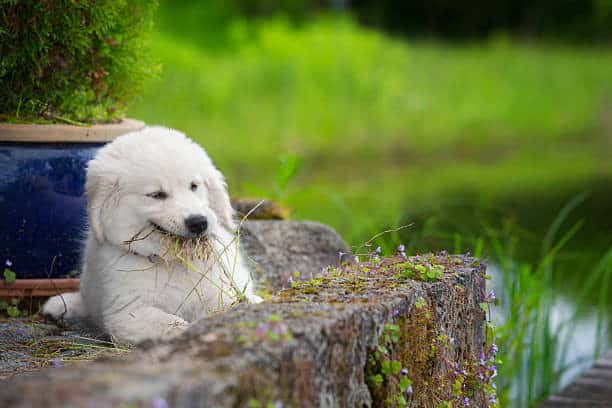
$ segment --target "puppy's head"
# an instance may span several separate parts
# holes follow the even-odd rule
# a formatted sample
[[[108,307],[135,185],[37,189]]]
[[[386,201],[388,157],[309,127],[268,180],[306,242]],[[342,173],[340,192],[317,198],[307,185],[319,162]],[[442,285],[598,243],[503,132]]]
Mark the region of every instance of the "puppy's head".
[[[102,148],[88,165],[86,187],[90,228],[98,242],[120,246],[126,245],[141,249],[146,253],[154,253],[162,235],[170,235],[189,239],[216,234],[220,228],[234,229],[233,213],[223,176],[214,166],[204,150],[178,131],[159,127],[150,127],[141,131],[124,135]]]

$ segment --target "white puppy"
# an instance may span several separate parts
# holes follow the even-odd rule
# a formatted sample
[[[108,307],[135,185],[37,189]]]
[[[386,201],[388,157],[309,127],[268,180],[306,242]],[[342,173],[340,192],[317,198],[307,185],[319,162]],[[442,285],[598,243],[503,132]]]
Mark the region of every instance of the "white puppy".
[[[53,297],[43,306],[43,313],[56,318],[87,317],[118,341],[134,343],[145,339],[170,336],[179,332],[194,320],[242,300],[257,302],[262,300],[254,294],[250,274],[238,250],[232,209],[223,176],[215,167],[204,150],[178,131],[160,127],[149,127],[144,130],[124,135],[102,148],[88,165],[86,187],[90,228],[85,247],[79,293]]]

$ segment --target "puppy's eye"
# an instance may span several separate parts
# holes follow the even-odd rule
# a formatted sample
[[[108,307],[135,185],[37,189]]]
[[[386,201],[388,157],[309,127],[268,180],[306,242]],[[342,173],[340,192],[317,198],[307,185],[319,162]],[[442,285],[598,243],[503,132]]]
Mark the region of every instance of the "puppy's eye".
[[[192,191],[196,191],[198,189],[198,185],[194,182],[193,181],[190,185],[191,192]]]
[[[168,196],[168,194],[166,192],[162,191],[157,191],[146,195],[149,197],[159,200],[165,200]]]

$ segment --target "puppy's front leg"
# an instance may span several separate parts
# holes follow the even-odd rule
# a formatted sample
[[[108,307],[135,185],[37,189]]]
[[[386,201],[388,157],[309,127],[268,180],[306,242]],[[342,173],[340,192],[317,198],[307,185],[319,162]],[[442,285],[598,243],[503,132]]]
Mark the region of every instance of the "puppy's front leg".
[[[189,323],[180,317],[166,312],[156,307],[142,307],[137,309],[135,308],[129,311],[124,311],[114,314],[105,317],[105,327],[108,333],[114,338],[120,342],[126,342],[134,344],[147,339],[170,338],[181,333],[188,327]]]

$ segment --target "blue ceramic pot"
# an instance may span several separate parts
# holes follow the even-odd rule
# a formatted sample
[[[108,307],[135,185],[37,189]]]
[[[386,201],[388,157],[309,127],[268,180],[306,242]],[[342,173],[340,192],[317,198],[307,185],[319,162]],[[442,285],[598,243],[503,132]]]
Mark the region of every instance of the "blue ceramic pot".
[[[0,213],[2,217],[0,231],[0,262],[10,261],[12,270],[17,273],[18,278],[29,278],[64,277],[77,268],[86,225],[86,199],[84,195],[85,171],[86,164],[102,144],[64,144],[0,143]]]
[[[51,143],[9,142],[1,140],[24,138],[23,136],[13,137],[12,133],[7,136],[0,132],[0,272],[8,260],[18,279],[33,278],[59,278],[71,275],[79,269],[80,254],[87,225],[86,210],[86,199],[84,192],[86,164],[104,144],[103,140],[109,140],[118,135],[144,126],[143,122],[131,121],[126,124],[92,126],[88,128],[66,127],[68,133],[82,132],[83,136],[62,137],[66,140],[86,140],[92,143],[77,143],[55,142]],[[33,140],[44,127],[51,128],[52,125],[41,126],[21,125],[23,127],[30,126],[25,139]],[[53,132],[57,133],[57,128],[52,128]],[[5,127],[20,125],[5,125]]]

